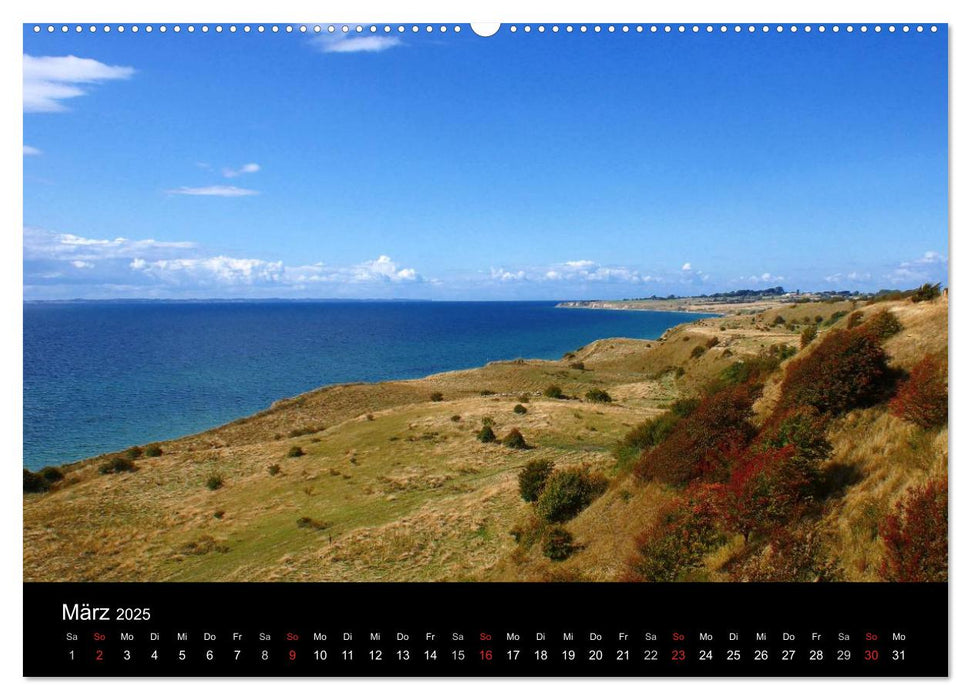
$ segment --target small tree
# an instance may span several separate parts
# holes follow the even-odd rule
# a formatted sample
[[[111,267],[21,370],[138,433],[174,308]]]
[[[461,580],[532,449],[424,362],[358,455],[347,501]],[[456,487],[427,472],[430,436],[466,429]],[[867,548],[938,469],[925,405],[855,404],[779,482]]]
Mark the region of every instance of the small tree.
[[[888,581],[909,582],[946,582],[948,570],[948,512],[946,479],[937,479],[910,491],[878,528],[885,547],[885,555],[880,568],[881,576]]]
[[[491,425],[484,425],[477,434],[477,438],[480,442],[487,443],[491,443],[496,442],[497,439]]]
[[[523,435],[517,428],[513,428],[502,440],[502,444],[506,447],[514,449],[526,449],[529,447]]]
[[[522,499],[527,502],[536,502],[544,488],[549,477],[553,470],[553,461],[548,459],[530,460],[520,471],[518,478],[519,490]]]
[[[925,429],[935,429],[946,425],[948,421],[948,365],[946,353],[927,354],[915,365],[906,381],[902,383],[896,395],[890,402],[890,410],[895,416],[914,423]]]

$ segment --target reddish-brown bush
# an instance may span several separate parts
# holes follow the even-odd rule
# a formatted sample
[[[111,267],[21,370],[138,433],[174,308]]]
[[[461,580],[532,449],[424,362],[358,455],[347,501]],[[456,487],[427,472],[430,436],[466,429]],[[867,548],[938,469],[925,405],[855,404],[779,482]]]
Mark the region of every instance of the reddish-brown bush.
[[[684,484],[702,475],[706,475],[715,480],[727,477],[731,456],[744,450],[756,432],[749,421],[752,414],[752,403],[759,390],[756,386],[745,384],[723,389],[704,398],[696,409],[687,417],[678,422],[665,440],[653,450],[643,453],[634,468],[635,474],[644,480],[656,480],[673,484]]]
[[[719,518],[715,504],[715,486],[697,485],[688,489],[684,496],[672,502],[662,513],[657,523],[639,536],[636,543],[637,553],[627,564],[626,579],[631,581],[670,582],[679,580],[692,569],[700,565],[705,554],[723,540],[718,527]]]
[[[879,532],[885,546],[885,555],[880,568],[881,577],[889,581],[918,582],[947,582],[948,560],[948,511],[946,479],[937,479],[910,491],[881,524]]]
[[[903,382],[890,405],[890,410],[894,415],[914,423],[925,429],[933,429],[948,424],[948,365],[946,353],[927,354],[912,370],[907,380]]]
[[[838,414],[859,406],[869,405],[879,399],[885,389],[889,375],[887,356],[877,338],[863,328],[851,330],[837,330],[829,332],[807,356],[795,359],[788,367],[781,388],[780,409],[785,409],[802,406],[811,406],[825,413]]]
[[[719,512],[729,530],[742,534],[746,542],[753,533],[769,531],[795,520],[806,503],[807,480],[798,469],[793,469],[790,462],[795,453],[795,447],[790,446],[751,451],[734,465],[728,484],[721,489],[721,497],[717,503]]]
[[[790,461],[790,468],[798,471],[806,486],[803,496],[814,496],[822,482],[822,476],[819,466],[832,454],[833,448],[826,435],[826,431],[828,423],[827,416],[810,406],[804,406],[775,413],[763,428],[759,442],[764,446],[778,448],[791,446],[795,449]]]
[[[779,528],[771,533],[765,547],[729,570],[730,580],[745,582],[831,582],[840,580],[840,571],[835,562],[827,556],[817,530],[811,527],[805,527],[794,530]]]

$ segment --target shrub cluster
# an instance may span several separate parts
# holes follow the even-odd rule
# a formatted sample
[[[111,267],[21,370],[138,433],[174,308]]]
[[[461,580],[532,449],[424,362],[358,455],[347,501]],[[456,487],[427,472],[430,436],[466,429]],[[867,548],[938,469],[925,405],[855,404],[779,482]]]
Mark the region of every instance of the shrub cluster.
[[[912,294],[910,298],[912,302],[917,303],[925,301],[930,301],[940,296],[941,292],[941,287],[940,283],[935,284],[925,283]]]
[[[938,479],[912,490],[885,519],[879,528],[879,532],[885,546],[885,555],[880,568],[880,573],[885,580],[899,582],[946,582],[948,569],[948,523],[947,480]]]
[[[694,412],[676,424],[666,439],[653,450],[642,455],[634,469],[636,475],[645,480],[656,480],[672,484],[683,485],[703,474],[717,475],[727,468],[729,458],[746,447],[756,432],[749,420],[752,414],[752,402],[758,391],[757,387],[747,384],[727,387],[705,397]]]
[[[554,385],[550,385],[543,391],[543,395],[548,398],[558,399],[562,399],[564,395],[560,386]]]
[[[577,515],[606,490],[607,480],[603,475],[591,473],[585,468],[574,467],[553,472],[547,479],[545,485],[536,502],[536,509],[541,518],[550,523],[560,523],[568,521]]]
[[[134,472],[136,468],[132,460],[121,456],[116,456],[99,466],[99,473],[103,474],[127,472]]]
[[[829,332],[808,356],[798,358],[789,365],[781,387],[780,408],[811,406],[822,412],[836,415],[854,408],[871,404],[882,395],[890,375],[886,355],[878,339],[863,328],[851,330],[840,330]]]
[[[703,557],[723,539],[718,526],[719,517],[710,488],[704,487],[691,487],[684,495],[667,506],[656,523],[636,539],[636,555],[628,562],[626,578],[633,581],[658,582],[673,582],[679,580],[702,563]]]
[[[497,438],[490,424],[484,424],[477,434],[477,438],[480,442],[487,443],[491,443],[496,442]]]
[[[562,561],[568,558],[572,555],[576,548],[573,542],[573,536],[566,529],[556,526],[547,529],[544,533],[541,542],[542,551],[545,556],[554,561]]]
[[[881,340],[885,340],[900,332],[903,328],[898,318],[893,313],[885,309],[879,312],[869,321],[865,325],[868,330],[874,335]]]
[[[588,401],[600,403],[608,403],[612,402],[612,398],[608,392],[602,389],[592,389],[586,392],[585,397]]]
[[[529,446],[521,432],[516,428],[512,428],[508,434],[502,439],[502,444],[506,447],[514,449],[528,449]]]
[[[519,490],[522,499],[527,502],[534,502],[538,499],[546,484],[549,477],[553,470],[553,461],[546,459],[530,460],[520,471],[518,478]]]
[[[946,425],[948,421],[948,365],[946,353],[926,354],[913,368],[909,376],[900,386],[895,397],[890,401],[890,410],[896,416],[914,423],[925,429],[935,429]]]

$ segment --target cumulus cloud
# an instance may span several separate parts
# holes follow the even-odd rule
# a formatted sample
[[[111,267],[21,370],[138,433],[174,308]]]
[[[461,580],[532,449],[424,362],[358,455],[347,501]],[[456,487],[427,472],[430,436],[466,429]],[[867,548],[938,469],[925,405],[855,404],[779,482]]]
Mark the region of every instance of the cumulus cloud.
[[[320,51],[326,53],[344,53],[367,52],[371,53],[380,52],[401,45],[401,41],[398,37],[390,36],[367,35],[363,36],[346,33],[335,33],[333,34],[322,34],[312,39],[312,44]]]
[[[502,267],[490,269],[490,275],[491,279],[501,282],[507,282],[524,281],[528,279],[526,272],[524,270],[512,271],[507,270]]]
[[[581,282],[616,282],[639,283],[658,280],[658,279],[634,269],[623,266],[606,266],[590,260],[578,260],[556,263],[543,267],[514,270],[509,270],[503,267],[494,267],[490,269],[490,279],[499,282],[560,282],[564,281]]]
[[[94,263],[86,261],[80,260],[74,260],[70,262],[72,266],[77,269],[90,269],[95,267]]]
[[[168,194],[178,195],[197,196],[234,197],[240,197],[257,195],[259,192],[255,190],[226,185],[210,185],[212,186],[193,187],[183,186],[178,188],[167,190]]]
[[[151,262],[141,258],[134,258],[130,264],[131,269],[170,283],[181,284],[188,282],[203,284],[222,284],[230,286],[251,285],[258,283],[271,283],[283,280],[284,268],[282,261],[271,262],[258,259],[236,258],[221,255],[204,258],[192,258],[164,259]]]
[[[863,273],[855,271],[852,271],[848,273],[837,273],[824,277],[824,280],[830,283],[853,282],[863,282],[871,280],[871,273]]]
[[[682,265],[681,270],[684,271],[690,271],[692,270],[692,266],[690,262],[686,262]]]
[[[42,151],[34,147],[24,144],[23,147],[23,156],[34,156],[41,155]]]
[[[92,59],[73,56],[44,56],[36,57],[23,54],[23,112],[53,112],[66,111],[63,101],[86,94],[88,86],[114,80],[122,80],[130,78],[135,72],[134,68],[123,66],[111,66]]]
[[[250,174],[258,172],[260,168],[259,164],[255,163],[247,163],[236,169],[230,168],[229,167],[223,168],[222,173],[226,178],[234,178],[246,174]]]

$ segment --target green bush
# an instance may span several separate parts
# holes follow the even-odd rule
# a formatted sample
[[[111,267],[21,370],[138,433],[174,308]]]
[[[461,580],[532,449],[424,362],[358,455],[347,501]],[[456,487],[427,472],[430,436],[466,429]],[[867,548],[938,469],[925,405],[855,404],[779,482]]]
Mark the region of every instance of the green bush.
[[[461,416],[457,414],[451,416],[450,419],[453,422],[460,422],[461,420]]]
[[[217,472],[213,472],[207,476],[205,484],[209,490],[217,490],[224,485],[224,481],[222,475]]]
[[[132,460],[120,456],[116,456],[99,466],[99,473],[103,474],[127,472],[133,472],[136,468]]]
[[[671,413],[678,417],[682,418],[686,417],[695,411],[698,407],[700,403],[700,399],[696,397],[691,397],[689,398],[683,398],[673,401],[668,407]]]
[[[680,417],[671,410],[658,416],[645,420],[631,429],[620,442],[620,447],[635,449],[639,451],[657,446],[670,434]]]
[[[690,356],[692,359],[696,359],[704,355],[707,350],[705,346],[701,345],[697,345],[691,350]]]
[[[940,296],[941,292],[941,287],[940,283],[936,284],[925,283],[912,294],[910,298],[912,302],[917,303],[925,301],[930,301]]]
[[[268,466],[267,470],[270,475],[274,476],[278,475],[281,471],[281,467],[277,464],[273,464]]]
[[[305,455],[305,453],[301,446],[297,445],[293,445],[288,451],[286,456],[289,458],[295,458],[300,457]]]
[[[146,447],[144,453],[146,457],[155,457],[162,456],[163,452],[160,446],[156,444],[153,444]]]
[[[527,414],[527,408],[521,404],[516,404],[513,408],[513,412],[517,414]]]
[[[433,402],[440,402],[444,400],[444,395],[440,392],[432,392],[429,399]]]
[[[134,446],[127,449],[124,454],[128,459],[135,460],[140,458],[143,454],[143,449],[138,446]]]
[[[496,442],[497,438],[491,426],[492,425],[484,425],[477,434],[477,438],[480,442],[487,443],[492,443]]]
[[[514,449],[526,449],[529,447],[523,435],[517,428],[513,428],[502,440],[502,444],[506,447]]]
[[[572,555],[576,548],[573,543],[573,536],[565,529],[557,526],[547,529],[542,538],[541,545],[543,554],[553,561],[564,561]]]
[[[774,326],[785,325],[786,322],[783,316],[779,315],[777,315],[774,319],[771,325]]]
[[[524,403],[529,403],[530,399],[530,398],[529,394],[525,393],[523,393],[518,397],[518,401],[521,403],[526,404]]]
[[[549,398],[558,399],[562,399],[564,395],[560,386],[554,385],[550,385],[543,391],[543,395]]]
[[[817,337],[818,331],[817,326],[813,325],[803,329],[800,338],[800,347],[805,348]]]
[[[50,482],[38,473],[29,470],[25,468],[23,470],[23,493],[42,493],[50,490]]]
[[[888,310],[884,309],[877,314],[866,324],[866,328],[881,340],[885,340],[900,332],[903,328],[898,318],[893,313]]]
[[[592,389],[586,392],[585,397],[588,401],[599,403],[612,403],[612,398],[606,390],[598,389]]]
[[[596,498],[606,490],[608,480],[600,474],[591,474],[587,469],[575,467],[554,472],[546,481],[546,485],[536,502],[537,513],[546,521],[552,523],[566,522],[576,516]]]
[[[518,476],[519,490],[522,499],[527,502],[536,502],[544,488],[549,477],[553,470],[553,461],[548,459],[529,460],[520,471]]]
[[[41,477],[51,484],[58,482],[64,479],[64,474],[58,467],[48,466],[50,467],[45,467],[38,472]]]

